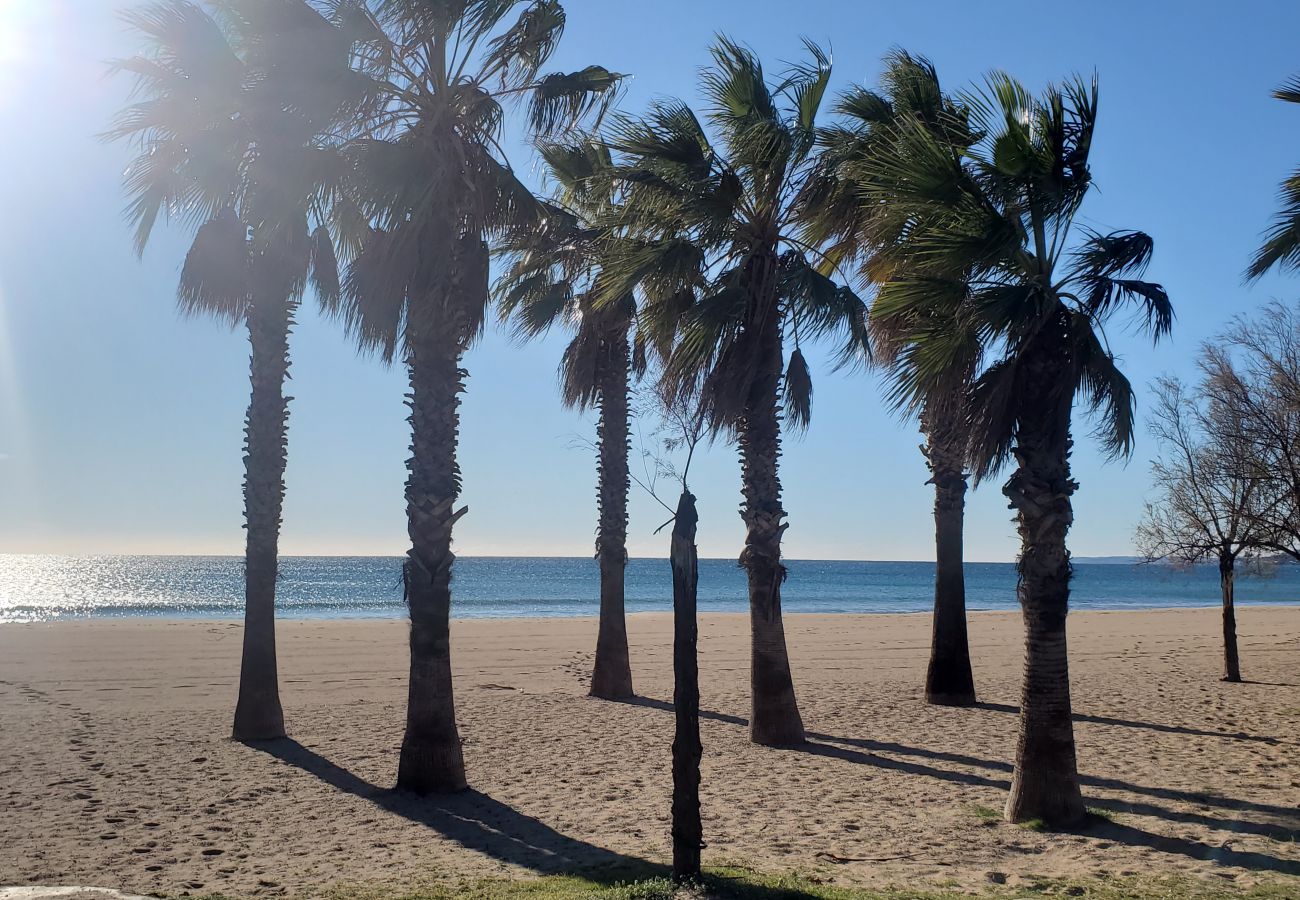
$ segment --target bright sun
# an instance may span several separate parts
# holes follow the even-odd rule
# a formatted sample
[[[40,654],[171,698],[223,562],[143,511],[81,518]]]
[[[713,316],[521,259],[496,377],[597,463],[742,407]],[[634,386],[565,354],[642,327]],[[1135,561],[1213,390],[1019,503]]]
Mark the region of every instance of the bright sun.
[[[31,30],[40,7],[47,4],[49,0],[0,0],[0,78],[4,78],[6,88],[13,86],[9,83],[9,78],[17,67],[29,57],[33,35]]]

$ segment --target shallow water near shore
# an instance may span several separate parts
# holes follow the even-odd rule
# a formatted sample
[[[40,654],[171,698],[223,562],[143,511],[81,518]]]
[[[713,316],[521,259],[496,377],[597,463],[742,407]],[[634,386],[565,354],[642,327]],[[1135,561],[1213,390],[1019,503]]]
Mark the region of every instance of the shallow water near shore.
[[[243,607],[242,558],[205,556],[68,556],[0,555],[0,623],[87,617],[225,618],[239,616]],[[475,618],[595,615],[598,611],[598,569],[593,559],[466,557],[455,562],[453,616]],[[933,565],[927,562],[789,561],[783,603],[787,613],[874,613],[923,612],[932,608]],[[401,557],[282,557],[277,607],[284,618],[401,617],[405,613],[400,580]],[[1168,566],[1076,563],[1072,592],[1073,609],[1132,609],[1218,605],[1218,572],[1210,565],[1182,571]],[[708,612],[740,612],[746,609],[746,578],[733,560],[707,559],[700,562],[700,610]],[[1014,565],[1007,563],[967,563],[966,570],[968,608],[975,610],[1016,609]],[[630,612],[663,611],[671,608],[671,580],[666,559],[632,559],[627,568],[627,607]],[[1300,599],[1300,567],[1283,566],[1268,576],[1238,578],[1237,600],[1243,603],[1293,603]]]

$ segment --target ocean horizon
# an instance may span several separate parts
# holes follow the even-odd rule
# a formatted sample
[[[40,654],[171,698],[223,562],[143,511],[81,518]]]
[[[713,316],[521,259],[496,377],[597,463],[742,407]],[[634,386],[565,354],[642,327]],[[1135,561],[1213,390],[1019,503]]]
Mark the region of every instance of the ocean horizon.
[[[243,558],[235,556],[82,555],[10,555],[0,555],[0,623],[136,617],[173,618],[235,618],[243,614]],[[599,609],[598,565],[594,559],[582,557],[464,557],[458,557],[453,575],[453,618],[555,617],[595,616]],[[934,564],[924,561],[788,560],[782,605],[787,613],[915,613],[932,609]],[[282,556],[277,599],[278,614],[285,619],[396,618],[405,616],[400,577],[401,557]],[[1217,567],[1208,564],[1185,569],[1166,565],[1143,565],[1108,557],[1075,561],[1071,600],[1072,610],[1113,610],[1218,606],[1220,601]],[[701,612],[742,612],[747,610],[746,576],[734,559],[700,559],[699,606]],[[971,562],[965,565],[968,610],[1017,610],[1014,563]],[[671,610],[671,576],[666,558],[630,558],[626,576],[626,608],[629,613]],[[1265,574],[1239,574],[1235,593],[1238,604],[1300,603],[1300,566],[1282,565]]]

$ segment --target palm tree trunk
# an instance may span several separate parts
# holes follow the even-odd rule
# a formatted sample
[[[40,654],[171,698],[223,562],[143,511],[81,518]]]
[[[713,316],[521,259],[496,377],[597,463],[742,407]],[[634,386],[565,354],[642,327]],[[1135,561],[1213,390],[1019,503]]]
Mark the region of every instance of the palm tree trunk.
[[[755,743],[777,746],[798,745],[806,740],[795,694],[782,619],[781,587],[787,572],[781,561],[781,538],[786,527],[778,469],[780,450],[780,430],[778,409],[781,359],[779,326],[772,316],[767,343],[775,345],[775,365],[759,375],[750,394],[739,429],[744,504],[741,513],[747,527],[746,544],[739,563],[747,570],[751,619],[751,703],[750,738]]]
[[[285,730],[279,694],[275,633],[275,598],[278,569],[278,541],[285,490],[284,475],[287,458],[288,399],[282,392],[289,368],[288,341],[295,303],[284,299],[267,299],[253,304],[247,316],[251,352],[250,369],[251,393],[246,423],[244,499],[246,528],[245,617],[239,687],[232,736],[237,741],[269,740],[284,737]]]
[[[922,417],[927,439],[925,452],[935,488],[936,570],[931,653],[926,677],[925,698],[927,703],[950,706],[971,706],[976,700],[969,649],[964,588],[964,503],[968,484],[964,468],[964,438],[961,420],[952,414],[951,404],[928,402]]]
[[[1236,629],[1234,594],[1235,573],[1234,568],[1235,561],[1233,556],[1225,553],[1220,555],[1219,566],[1223,614],[1222,618],[1224,645],[1224,675],[1222,680],[1229,682],[1241,682],[1239,663]]]
[[[1014,455],[1019,467],[1003,489],[1017,513],[1022,543],[1017,590],[1027,633],[1018,739],[1014,775],[1004,817],[1012,823],[1038,819],[1050,825],[1066,825],[1082,820],[1085,811],[1080,791],[1072,723],[1066,630],[1071,566],[1065,538],[1072,523],[1071,496],[1076,487],[1070,476],[1070,397],[1062,402],[1051,396],[1053,366],[1049,361],[1029,369],[1031,399],[1021,411]]]
[[[461,486],[456,456],[459,420],[459,395],[463,392],[466,373],[460,366],[463,345],[452,327],[443,327],[430,334],[410,336],[408,354],[412,442],[406,491],[409,535],[412,545],[404,565],[404,588],[410,616],[410,670],[406,729],[401,749],[397,787],[422,794],[454,792],[467,787],[461,745],[455,717],[449,637],[453,525],[466,510],[453,510]]]
[[[626,322],[619,331],[612,330],[600,377],[600,419],[598,427],[599,459],[598,484],[599,523],[597,545],[601,591],[599,628],[590,695],[601,699],[620,700],[634,696],[630,664],[625,613],[625,587],[627,508],[630,483],[628,458],[630,438],[628,393],[631,359]]]
[[[702,829],[699,794],[702,749],[699,725],[698,638],[697,609],[698,562],[695,538],[698,518],[694,496],[684,488],[679,501],[672,534],[670,558],[674,589],[674,692],[675,732],[672,747],[673,792],[672,797],[672,878],[677,883],[699,879],[701,872]]]

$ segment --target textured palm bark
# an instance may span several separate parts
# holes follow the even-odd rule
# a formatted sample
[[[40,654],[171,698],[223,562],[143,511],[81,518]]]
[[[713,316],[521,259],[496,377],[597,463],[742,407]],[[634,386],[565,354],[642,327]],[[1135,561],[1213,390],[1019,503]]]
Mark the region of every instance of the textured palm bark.
[[[244,500],[246,531],[245,612],[239,688],[232,733],[236,741],[272,740],[286,735],[279,696],[275,632],[275,600],[278,571],[278,542],[285,490],[284,475],[287,458],[288,399],[282,391],[289,367],[288,342],[295,303],[270,296],[250,307],[247,320],[251,349],[250,370],[251,394],[246,423]]]
[[[787,572],[781,561],[781,540],[785,527],[778,467],[781,441],[778,409],[781,355],[779,323],[774,315],[762,326],[764,333],[760,335],[763,370],[755,380],[738,430],[743,494],[742,517],[747,527],[746,542],[740,563],[747,571],[751,619],[751,700],[750,739],[757,744],[780,746],[803,744],[805,734],[795,694],[782,618],[781,587]]]
[[[1072,722],[1066,629],[1071,565],[1065,539],[1072,522],[1071,497],[1076,487],[1070,476],[1070,397],[1061,398],[1053,391],[1055,368],[1049,354],[1042,354],[1037,365],[1027,364],[1026,402],[1022,405],[1014,454],[1018,468],[1003,489],[1018,517],[1018,529],[1022,540],[1017,591],[1022,608],[1026,634],[1025,660],[1015,767],[1005,815],[1011,823],[1036,819],[1052,825],[1069,825],[1082,819],[1085,811],[1080,791]]]
[[[1222,613],[1224,660],[1224,681],[1233,682],[1241,682],[1236,629],[1234,596],[1235,574],[1234,557],[1228,554],[1223,554],[1219,561],[1222,601]]]
[[[965,470],[965,439],[958,398],[945,396],[926,404],[921,423],[928,439],[924,449],[935,491],[936,569],[931,652],[926,676],[925,699],[930,704],[952,706],[971,706],[976,699],[969,649],[964,586],[964,507],[967,484]]]
[[[694,495],[683,489],[675,517],[670,553],[674,592],[674,694],[675,730],[672,751],[673,790],[672,799],[672,876],[676,884],[698,879],[701,873],[702,829],[699,794],[702,751],[699,722],[698,645],[697,604],[698,558],[696,543],[697,512]]]
[[[627,319],[620,317],[620,324],[612,329],[605,346],[599,374],[600,419],[598,426],[598,496],[599,518],[597,545],[601,592],[598,637],[590,693],[594,697],[613,700],[627,699],[634,695],[628,646],[625,610],[626,541],[628,514],[630,429],[628,396],[631,359]]]
[[[473,329],[463,310],[474,308],[487,293],[486,247],[468,238],[461,242],[453,270],[465,283],[450,285],[448,298],[407,323],[412,443],[406,492],[410,548],[404,566],[404,584],[410,619],[410,670],[406,728],[400,754],[397,788],[422,794],[455,792],[467,788],[462,748],[455,715],[449,636],[452,567],[455,559],[451,547],[454,523],[468,510],[454,508],[461,486],[457,455],[460,398],[467,374],[460,364]]]

